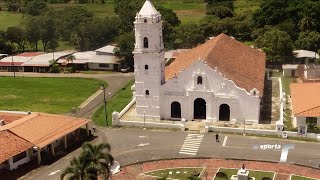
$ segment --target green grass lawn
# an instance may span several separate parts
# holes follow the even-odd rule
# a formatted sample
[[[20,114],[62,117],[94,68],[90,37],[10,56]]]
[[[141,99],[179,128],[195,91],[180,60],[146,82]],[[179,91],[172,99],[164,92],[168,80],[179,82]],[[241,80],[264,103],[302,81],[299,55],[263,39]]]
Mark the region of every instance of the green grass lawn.
[[[17,26],[19,26],[23,20],[23,15],[20,13],[15,13],[4,11],[0,11],[0,30],[2,30],[6,31],[8,27]]]
[[[99,83],[104,83],[101,81],[92,79],[76,78],[44,78],[22,77],[16,77],[15,79],[12,77],[0,77],[0,110],[8,110],[31,111],[48,112],[46,113],[60,114],[67,113],[71,111],[72,107],[77,107],[84,101],[99,89]]]
[[[198,177],[203,169],[203,168],[173,168],[171,169],[167,169],[155,171],[144,173],[147,175],[149,175],[157,177],[160,179],[160,178],[164,178],[181,179],[188,179],[191,177]],[[172,172],[172,174],[169,174],[169,172]]]
[[[112,113],[115,111],[120,112],[132,99],[132,95],[131,86],[135,83],[133,82],[135,81],[131,80],[121,89],[114,95],[113,94],[112,98],[107,101],[107,113],[108,125],[111,126],[112,122]],[[97,109],[92,118],[96,125],[104,126],[106,125],[104,109],[104,105],[103,105]]]
[[[275,172],[271,172],[257,171],[249,170],[249,177],[255,177],[256,180],[260,180],[264,177],[271,177],[269,178],[273,179],[274,173]],[[218,171],[220,172],[224,172],[227,176],[228,179],[230,179],[232,175],[236,175],[238,171],[238,169],[224,169],[222,168]],[[224,180],[226,179],[222,178],[216,177],[215,180]]]
[[[317,180],[313,178],[301,177],[303,176],[292,175],[291,180]]]

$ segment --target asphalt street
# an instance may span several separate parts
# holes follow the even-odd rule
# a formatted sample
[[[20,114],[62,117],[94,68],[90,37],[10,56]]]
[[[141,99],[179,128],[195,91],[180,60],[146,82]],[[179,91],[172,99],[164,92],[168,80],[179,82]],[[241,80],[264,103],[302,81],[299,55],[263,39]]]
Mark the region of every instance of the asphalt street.
[[[180,158],[209,157],[216,158],[237,159],[241,159],[265,161],[272,161],[279,162],[283,147],[286,145],[292,145],[294,148],[289,150],[286,163],[298,164],[308,166],[319,167],[320,161],[320,143],[316,142],[305,142],[282,139],[275,139],[255,137],[228,135],[220,135],[220,143],[215,142],[215,133],[204,134],[198,149],[199,140],[195,143],[195,149],[192,149],[192,141],[188,142],[190,151],[196,152],[196,155],[181,154],[179,153],[189,134],[195,134],[195,133],[167,131],[165,130],[152,130],[116,128],[110,129],[99,129],[99,137],[93,141],[96,143],[107,141],[112,145],[112,154],[121,166],[152,160]],[[44,179],[48,180],[59,179],[59,176],[65,167],[69,165],[69,161],[80,153],[79,149],[50,165],[42,167],[26,175],[21,179]],[[254,148],[263,145],[269,145],[269,149],[258,149]],[[271,145],[280,145],[282,149],[271,148]]]

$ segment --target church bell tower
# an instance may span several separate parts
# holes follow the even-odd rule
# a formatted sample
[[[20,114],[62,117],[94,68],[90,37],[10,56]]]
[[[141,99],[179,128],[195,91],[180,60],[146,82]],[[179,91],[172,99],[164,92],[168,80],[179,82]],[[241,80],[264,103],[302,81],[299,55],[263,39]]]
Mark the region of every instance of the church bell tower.
[[[133,53],[134,55],[135,82],[136,100],[136,111],[138,115],[143,116],[156,117],[160,117],[160,87],[165,81],[164,70],[165,66],[164,57],[164,51],[162,31],[162,25],[161,14],[158,12],[150,1],[151,0],[146,0],[143,6],[136,16],[134,24],[135,26],[135,48]]]

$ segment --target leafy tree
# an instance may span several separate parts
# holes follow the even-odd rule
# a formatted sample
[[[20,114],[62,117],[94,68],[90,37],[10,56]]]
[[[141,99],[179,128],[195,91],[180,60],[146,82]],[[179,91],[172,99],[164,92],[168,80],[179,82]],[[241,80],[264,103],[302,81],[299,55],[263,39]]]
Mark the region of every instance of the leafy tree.
[[[6,36],[7,40],[11,42],[11,45],[13,45],[13,43],[16,43],[21,50],[24,51],[27,44],[26,34],[24,30],[18,27],[9,27],[6,32]]]
[[[21,4],[19,0],[9,0],[7,1],[6,2],[6,6],[8,11],[19,11],[19,10],[21,6]]]
[[[114,0],[114,12],[118,15],[121,20],[121,24],[120,29],[121,29],[121,33],[131,32],[133,28],[133,23],[135,19],[136,14],[141,8],[143,4],[144,0]]]
[[[32,18],[27,21],[25,29],[26,29],[26,37],[31,47],[36,51],[38,51],[38,41],[40,40],[41,36],[40,18]]]
[[[266,32],[256,40],[256,43],[258,47],[263,49],[266,53],[267,55],[267,59],[272,62],[280,62],[292,57],[292,53],[293,45],[289,35],[285,32],[277,29],[273,29],[271,30]]]
[[[25,9],[25,13],[33,16],[37,16],[41,14],[47,10],[47,3],[43,0],[31,0],[33,1],[26,2]]]
[[[135,40],[133,32],[129,33],[127,33],[120,36],[119,37],[117,40],[117,47],[115,50],[115,54],[118,58],[122,59],[125,63],[127,65],[131,67],[133,67],[134,62],[133,61],[133,56],[132,52],[134,51],[134,44]]]
[[[84,154],[91,162],[97,169],[97,173],[99,174],[103,174],[105,178],[105,179],[109,179],[109,178],[111,174],[110,169],[110,165],[112,165],[114,161],[114,159],[110,153],[111,149],[111,148],[110,144],[106,143],[102,143],[97,145],[93,145],[89,143],[84,143],[82,146],[83,151],[84,149]]]
[[[319,33],[315,31],[308,31],[306,32],[301,32],[297,41],[296,42],[298,48],[313,51],[317,51],[316,47],[317,48],[320,48],[320,33]]]
[[[10,44],[9,46],[7,42],[8,42],[6,38],[6,33],[4,31],[0,30],[0,52],[9,54],[9,53],[13,52],[12,51]]]
[[[260,7],[253,15],[253,21],[256,27],[262,27],[265,25],[276,25],[288,19],[288,14],[289,14],[287,9],[289,5],[288,4],[288,0],[280,0],[282,1],[276,0],[263,0],[261,3]]]
[[[49,44],[49,48],[52,49],[56,47],[57,46],[57,42],[58,36],[56,27],[55,22],[54,20],[46,16],[43,16],[39,17],[39,25],[41,28],[40,33],[40,37],[43,47],[43,51],[46,51]]]
[[[180,25],[181,21],[178,18],[176,14],[173,10],[165,8],[162,6],[156,6],[157,10],[161,13],[163,21],[163,36],[164,46],[168,49],[172,49],[175,37],[174,32],[174,28]]]
[[[103,19],[97,18],[90,21],[92,22],[83,23],[75,29],[72,33],[71,44],[75,45],[76,49],[78,49],[82,51],[95,49],[105,45],[111,42],[118,34],[118,18],[111,18]]]
[[[206,4],[206,14],[208,15],[212,15],[216,16],[220,18],[232,17],[234,12],[233,0],[204,0],[204,1]]]
[[[204,42],[205,41],[205,37],[204,37],[201,29],[199,25],[192,23],[187,23],[189,24],[184,24],[177,27],[176,29],[176,33],[175,48],[191,48],[196,46],[199,44]]]

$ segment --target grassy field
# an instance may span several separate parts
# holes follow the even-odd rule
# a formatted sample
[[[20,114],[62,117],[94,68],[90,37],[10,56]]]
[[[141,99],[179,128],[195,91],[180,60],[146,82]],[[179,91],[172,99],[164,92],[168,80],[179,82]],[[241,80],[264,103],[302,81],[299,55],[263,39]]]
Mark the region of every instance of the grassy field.
[[[121,89],[114,95],[113,94],[112,98],[107,101],[107,113],[108,125],[110,126],[112,123],[112,118],[111,116],[114,111],[120,112],[131,100],[132,99],[132,95],[131,86],[135,83],[133,82],[135,81],[131,80]],[[106,125],[104,109],[104,105],[103,105],[97,109],[92,118],[96,125],[104,126]]]
[[[292,176],[291,180],[316,180],[316,179],[304,177],[295,175],[292,175]]]
[[[256,180],[260,180],[264,177],[271,177],[269,178],[273,179],[274,173],[272,172],[257,171],[249,170],[249,177],[255,177]],[[232,175],[236,175],[238,171],[238,169],[220,169],[219,172],[224,172],[227,176],[228,179],[230,179]],[[225,179],[217,177],[216,176],[215,180],[225,180]]]
[[[156,176],[154,177],[163,178],[180,179],[188,179],[192,177],[198,177],[203,169],[204,168],[178,168],[174,169],[167,169],[155,171],[144,173],[147,175]],[[168,173],[171,172],[171,174]]]
[[[72,109],[72,107],[77,107],[95,92],[99,89],[99,83],[102,83],[102,81],[92,79],[74,78],[42,78],[20,77],[16,77],[14,80],[13,77],[0,77],[0,90],[1,94],[0,99],[0,110],[7,110],[36,111],[57,114],[69,113]]]
[[[0,30],[4,30],[4,31],[9,27],[16,26],[20,25],[23,20],[23,15],[19,13],[13,13],[5,11],[0,11]]]

